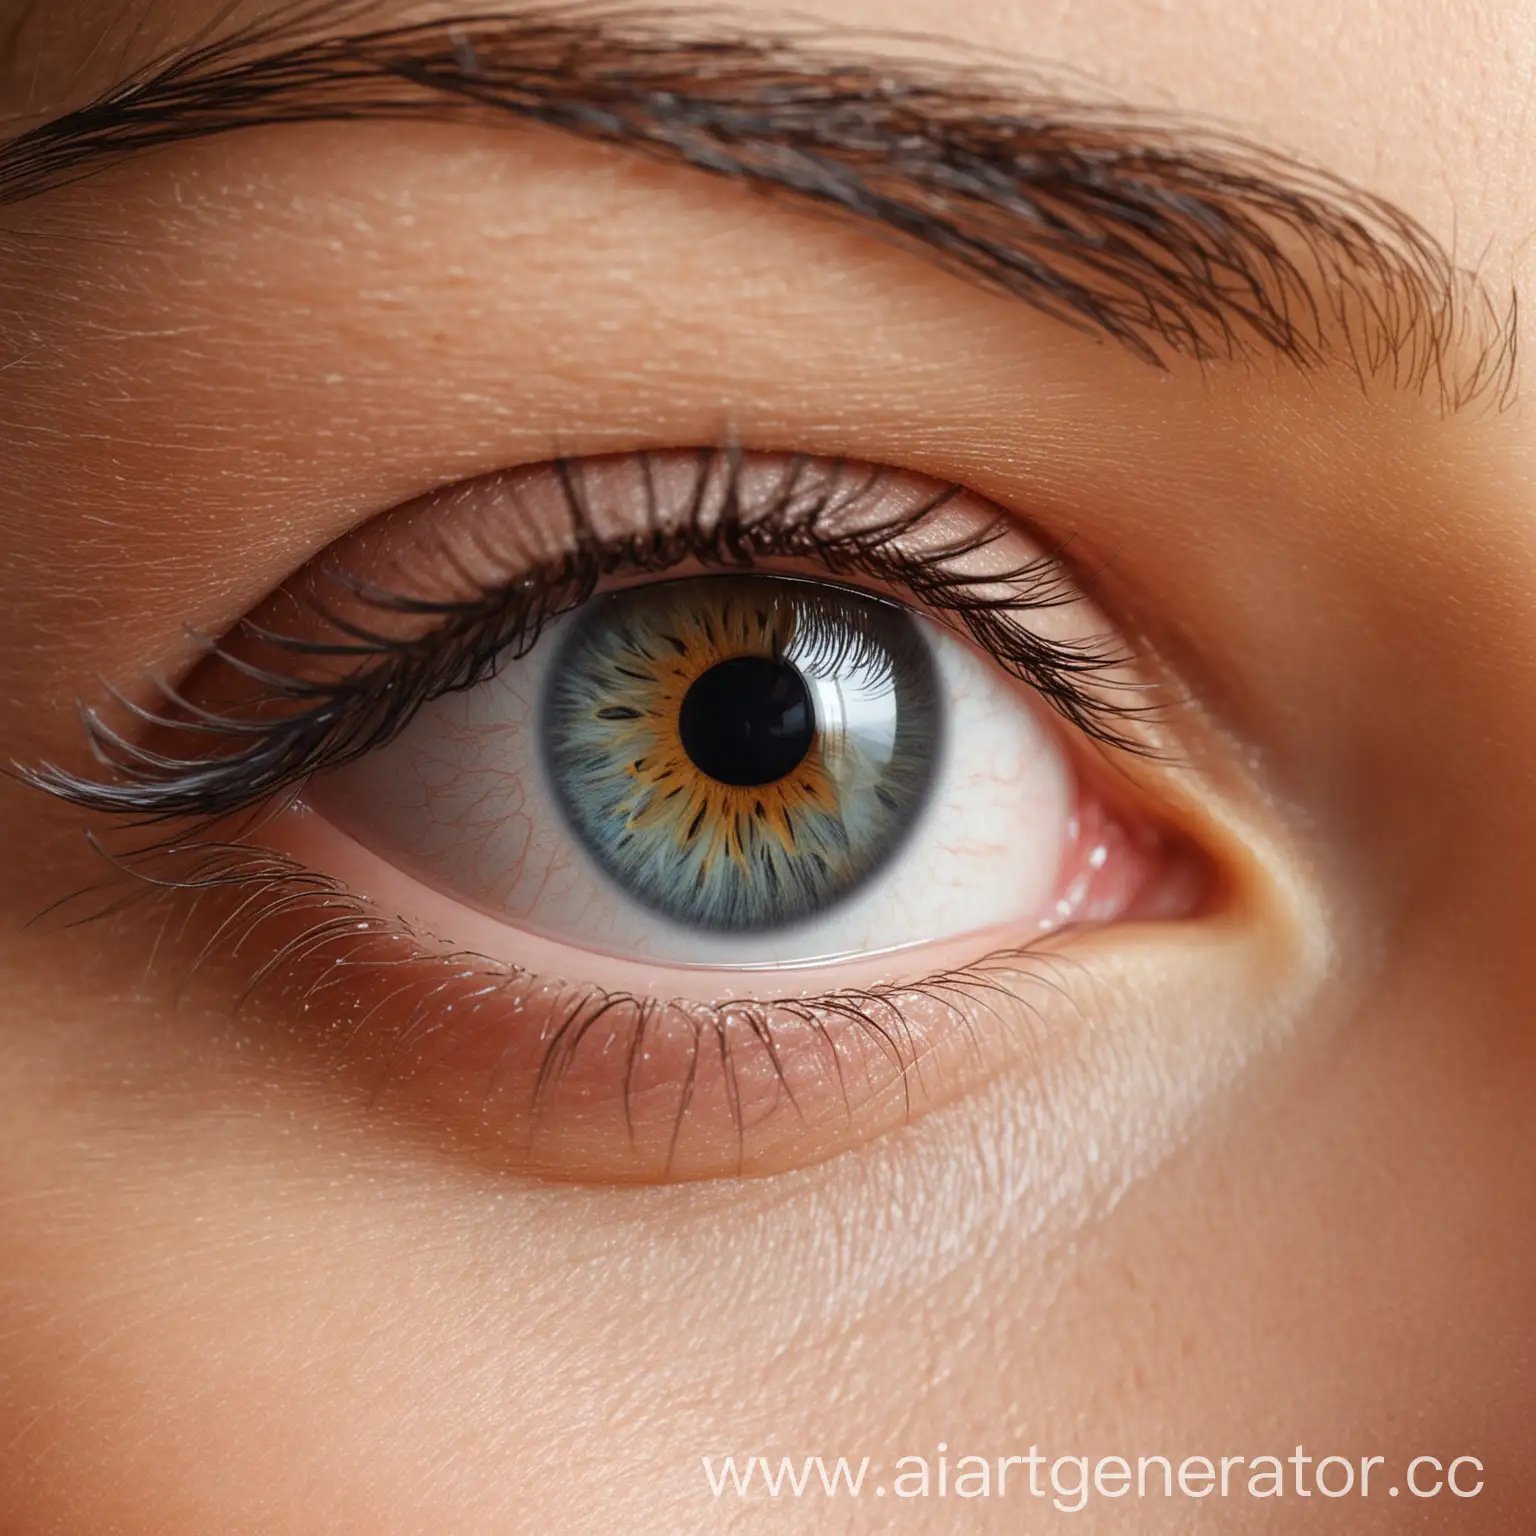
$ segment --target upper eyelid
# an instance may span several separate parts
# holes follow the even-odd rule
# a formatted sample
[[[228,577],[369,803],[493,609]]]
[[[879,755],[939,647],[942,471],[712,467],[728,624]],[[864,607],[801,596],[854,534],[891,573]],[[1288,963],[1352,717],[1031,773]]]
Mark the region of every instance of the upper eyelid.
[[[1091,685],[1127,660],[1119,644],[1049,640],[1008,616],[1081,602],[1064,569],[1050,554],[1031,558],[1024,566],[968,574],[953,564],[999,538],[1004,515],[921,558],[909,551],[881,557],[946,506],[961,487],[944,487],[888,521],[835,533],[820,520],[858,506],[860,497],[877,497],[888,470],[876,465],[823,464],[823,487],[796,505],[803,456],[795,456],[765,502],[747,503],[740,487],[744,456],[731,447],[696,451],[697,476],[681,526],[662,526],[653,503],[647,512],[652,562],[635,534],[603,541],[571,466],[561,463],[556,474],[575,529],[572,547],[587,563],[566,555],[456,598],[424,600],[319,566],[375,611],[441,619],[408,639],[375,630],[306,599],[309,613],[345,637],[340,643],[288,635],[240,620],[232,637],[276,640],[276,649],[315,656],[378,656],[381,664],[328,677],[290,677],[242,657],[230,642],[207,642],[206,658],[273,690],[267,701],[309,702],[309,707],[264,724],[257,715],[226,715],[189,700],[181,687],[160,683],[160,707],[146,707],[109,688],[109,699],[147,733],[248,740],[245,751],[178,757],[110,724],[95,707],[83,709],[88,738],[108,778],[87,779],[51,764],[14,767],[24,780],[69,803],[150,824],[188,815],[216,817],[250,809],[297,785],[318,767],[337,766],[391,740],[429,699],[470,684],[511,648],[531,647],[547,620],[585,600],[605,576],[628,567],[660,573],[690,558],[711,569],[751,569],[757,558],[810,554],[836,574],[849,570],[890,581],[929,603],[1088,737],[1133,752],[1147,750],[1129,728],[1145,708],[1118,682],[1115,692],[1096,693]],[[613,457],[638,461],[654,497],[653,454]],[[568,584],[557,608],[544,603],[548,582]],[[985,591],[1013,586],[1006,601]],[[531,609],[519,611],[516,600],[531,594]],[[439,494],[466,495],[470,486]]]
[[[325,35],[311,26],[323,13],[306,10],[181,51],[99,100],[0,145],[0,205],[31,196],[142,149],[273,121],[372,117],[416,119],[487,111],[601,141],[828,209],[1077,328],[1104,333],[1156,365],[1172,356],[1231,357],[1260,344],[1307,368],[1337,362],[1361,377],[1430,390],[1450,409],[1487,396],[1505,403],[1515,382],[1515,297],[1501,303],[1405,212],[1323,171],[1203,127],[1090,103],[984,69],[835,53],[818,31],[686,34],[676,19],[641,9],[592,15],[536,4],[505,16],[478,15]]]

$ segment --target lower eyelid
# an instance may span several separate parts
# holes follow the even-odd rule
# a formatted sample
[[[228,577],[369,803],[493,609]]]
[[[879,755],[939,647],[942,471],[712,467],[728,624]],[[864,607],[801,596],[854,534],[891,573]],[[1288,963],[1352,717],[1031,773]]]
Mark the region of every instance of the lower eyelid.
[[[380,1103],[467,1135],[496,1165],[560,1179],[627,1181],[765,1174],[825,1157],[906,1121],[1039,1050],[1048,1021],[1064,1009],[1075,1018],[1066,987],[1077,961],[1063,935],[1022,951],[1014,934],[976,935],[838,965],[734,971],[610,960],[508,929],[467,910],[403,875],[318,815],[297,806],[263,830],[263,842],[292,874],[249,896],[233,883],[220,946],[265,953],[252,993],[263,1010],[295,1022],[300,1041]],[[1108,920],[1144,904],[1148,916],[1186,916],[1197,891],[1187,878],[1167,883],[1162,850],[1123,843],[1085,902]],[[1107,835],[1103,826],[1078,839],[1068,885]],[[427,937],[433,927],[456,942]]]
[[[511,965],[438,944],[329,886],[313,903],[244,911],[238,930],[265,932],[252,954],[276,953],[262,968],[252,995],[340,1080],[362,1084],[374,1109],[394,1119],[429,1119],[437,1138],[464,1140],[495,1167],[549,1178],[604,1182],[642,1182],[768,1174],[830,1156],[958,1095],[1036,1044],[1033,1033],[1049,1005],[1060,1005],[1062,956],[1005,951],[978,961],[976,937],[906,965],[907,980],[884,985],[874,964],[838,976],[831,992],[810,976],[712,973],[653,969],[648,987],[607,987],[640,968],[568,982],[537,975],[532,964],[560,963],[535,940],[526,965]],[[312,822],[290,840],[346,863],[337,835]],[[369,857],[359,848],[357,876]]]
[[[1079,930],[1030,936],[1011,926],[841,962],[730,970],[615,959],[514,929],[418,882],[300,801],[219,843],[212,828],[128,868],[150,880],[187,885],[185,914],[171,906],[165,925],[241,997],[240,1019],[292,1047],[342,1093],[360,1092],[381,1118],[507,1171],[575,1181],[628,1182],[770,1174],[831,1156],[980,1087],[1004,1067],[1026,1065],[1081,1031],[1084,1007],[1115,1007],[1115,995],[1073,988],[1083,975],[1081,930],[1138,919],[1183,919],[1203,912],[1211,892],[1206,860],[1148,813],[1102,791],[1109,776],[1086,771],[1056,884]]]
[[[300,803],[262,833],[264,844],[308,867],[325,870],[371,909],[388,912],[440,950],[472,954],[540,976],[565,977],[579,966],[581,983],[619,994],[705,1004],[760,1000],[764,996],[818,996],[831,984],[856,988],[903,983],[962,965],[988,950],[1018,947],[1019,934],[1003,925],[991,933],[973,931],[942,942],[921,942],[854,957],[759,965],[685,964],[612,955],[517,928],[434,889],[368,849],[324,815]],[[1148,878],[1147,862],[1128,852],[1129,870],[1111,869],[1107,878],[1080,892],[1073,911],[1093,907],[1100,922],[1119,915]],[[1057,884],[1068,885],[1087,864],[1080,838],[1074,842],[1073,867]]]

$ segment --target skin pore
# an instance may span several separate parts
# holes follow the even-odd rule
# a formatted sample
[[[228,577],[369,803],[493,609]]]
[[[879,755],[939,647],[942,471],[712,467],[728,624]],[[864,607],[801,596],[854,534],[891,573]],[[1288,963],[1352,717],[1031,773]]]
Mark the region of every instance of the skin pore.
[[[221,634],[337,539],[437,488],[552,458],[720,443],[884,463],[989,497],[1093,578],[1093,599],[1188,699],[1167,724],[1174,751],[1123,771],[1205,848],[1227,879],[1218,912],[1089,936],[1062,1001],[1016,1000],[1011,1047],[924,1115],[763,1178],[626,1186],[545,1182],[487,1160],[429,1106],[385,1102],[317,1058],[279,994],[232,1012],[238,957],[194,971],[196,945],[134,909],[73,929],[30,920],[103,874],[81,813],[10,780],[0,786],[0,1529],[17,1532],[822,1530],[818,1501],[715,1501],[700,1456],[920,1454],[1286,1455],[1478,1457],[1487,1486],[1476,1499],[1096,1499],[1070,1518],[1038,1498],[842,1502],[836,1529],[1195,1531],[1521,1531],[1536,1485],[1529,1449],[1533,1009],[1536,550],[1529,409],[1495,365],[1531,224],[1531,6],[1181,4],[1177,20],[1135,0],[1049,5],[822,0],[793,23],[773,6],[668,10],[664,27],[744,36],[821,19],[820,50],[1019,80],[1292,155],[1400,208],[1467,273],[1439,368],[1363,368],[1339,333],[1371,337],[1367,287],[1315,333],[1314,357],[1139,355],[847,221],[579,134],[481,120],[300,123],[183,142],[0,208],[0,508],[5,537],[0,733],[8,760],[90,768],[74,704],[190,669],[201,633]],[[5,106],[19,132],[54,120],[205,29],[256,23],[260,5],[0,6]],[[452,12],[372,6],[369,27]]]

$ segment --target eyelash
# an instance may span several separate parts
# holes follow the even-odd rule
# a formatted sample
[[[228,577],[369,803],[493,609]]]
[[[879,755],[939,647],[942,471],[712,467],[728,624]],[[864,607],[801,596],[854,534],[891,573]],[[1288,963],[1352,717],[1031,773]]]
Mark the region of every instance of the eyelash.
[[[136,847],[87,833],[112,870],[105,883],[69,895],[49,912],[73,926],[142,906],[161,917],[150,951],[193,952],[184,980],[217,972],[233,983],[233,1020],[256,1004],[284,1030],[292,1022],[325,1069],[370,1081],[372,1099],[477,1046],[482,1019],[520,1015],[531,1034],[508,1051],[532,1052],[521,1168],[597,1179],[714,1176],[732,1171],[690,1142],[695,1083],[709,1076],[733,1118],[736,1173],[759,1169],[757,1144],[741,1116],[742,1083],[775,1079],[797,1120],[806,1118],[792,1082],[807,1049],[848,1096],[844,1062],[889,1083],[903,1120],[932,1095],[927,1063],[947,1030],[979,1062],[986,1054],[976,1020],[1040,1016],[1032,997],[1063,996],[1077,961],[1030,938],[922,978],[777,994],[698,1003],[538,975],[525,966],[454,947],[251,834],[297,800],[308,777],[391,741],[432,697],[472,686],[535,645],[546,625],[619,575],[656,575],[688,561],[706,570],[745,571],[765,560],[812,560],[830,576],[855,576],[910,598],[958,629],[1092,741],[1156,756],[1131,728],[1150,708],[1120,670],[1127,658],[1110,639],[1064,642],[1034,632],[1027,615],[1083,601],[1081,591],[1051,552],[978,576],[961,567],[1017,529],[1005,515],[965,536],[905,542],[960,492],[952,486],[900,515],[839,530],[834,514],[880,492],[894,471],[794,457],[769,491],[743,496],[743,454],[733,446],[700,450],[686,507],[660,507],[651,456],[637,453],[648,503],[644,533],[602,538],[583,494],[579,463],[554,464],[570,534],[564,555],[529,561],[515,578],[477,587],[443,538],[437,551],[468,594],[438,600],[392,593],[321,562],[310,568],[381,619],[374,627],[331,612],[304,588],[304,602],[339,638],[304,640],[243,620],[200,661],[224,664],[260,691],[231,712],[199,707],[181,686],[161,685],[158,708],[109,694],[135,725],[115,728],[95,708],[83,711],[88,738],[107,775],[96,781],[50,764],[13,770],[34,786],[85,811],[110,813],[118,825],[151,829]],[[610,1161],[565,1165],[559,1116],[545,1120],[584,1061],[609,1060],[632,1150],[638,1101],[654,1109],[656,1085],[642,1082],[654,1043],[677,1039],[687,1042],[659,1137],[649,1131],[629,1173]],[[241,636],[296,658],[291,672],[255,666],[233,651]],[[203,750],[180,755],[159,750],[162,734],[190,736]],[[405,638],[387,632],[389,620],[432,626]],[[498,1091],[499,1061],[487,1077],[487,1100]],[[343,676],[317,676],[325,662],[341,664]]]
[[[662,526],[649,455],[638,455],[648,486],[647,532],[621,539],[601,539],[582,493],[578,468],[567,460],[555,464],[572,534],[571,549],[490,588],[476,585],[468,596],[437,600],[395,593],[332,568],[321,573],[368,609],[434,624],[427,633],[402,639],[335,613],[311,596],[309,606],[342,639],[304,640],[242,620],[231,633],[284,654],[356,663],[338,679],[280,672],[242,659],[227,641],[208,642],[202,664],[222,664],[266,691],[237,715],[201,708],[174,685],[160,684],[161,705],[148,708],[109,688],[109,697],[137,724],[133,736],[189,736],[214,750],[179,755],[161,751],[107,723],[97,708],[81,709],[90,746],[110,777],[92,780],[51,764],[14,767],[25,782],[79,808],[149,825],[189,817],[206,822],[268,804],[322,770],[340,767],[393,740],[428,701],[481,683],[502,662],[528,653],[550,621],[585,602],[616,574],[658,575],[690,560],[706,570],[747,571],[764,559],[810,559],[832,576],[857,575],[906,594],[972,639],[1000,668],[1030,686],[1055,712],[1090,739],[1131,752],[1146,751],[1128,729],[1146,710],[1123,680],[1102,685],[1126,657],[1107,641],[1069,643],[1042,637],[1022,617],[1081,600],[1052,555],[1006,571],[968,574],[956,564],[996,543],[1010,527],[1005,517],[937,549],[905,550],[900,542],[963,490],[956,485],[881,525],[839,532],[826,527],[827,514],[880,490],[884,472],[866,465],[850,487],[841,464],[806,496],[802,484],[809,459],[794,458],[769,498],[748,504],[741,495],[742,454],[733,448],[700,450],[692,502],[679,526]]]

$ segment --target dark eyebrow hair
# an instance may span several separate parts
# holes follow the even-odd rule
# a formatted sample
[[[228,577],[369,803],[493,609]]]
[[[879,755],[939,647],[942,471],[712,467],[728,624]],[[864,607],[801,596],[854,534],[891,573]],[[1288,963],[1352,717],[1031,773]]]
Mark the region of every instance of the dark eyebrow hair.
[[[0,204],[16,203],[153,148],[257,125],[343,120],[517,119],[695,169],[844,218],[1081,330],[1107,336],[1159,367],[1178,355],[1206,362],[1269,350],[1305,369],[1341,362],[1361,380],[1435,391],[1447,410],[1484,398],[1507,403],[1516,379],[1516,296],[1502,304],[1410,215],[1327,172],[1202,124],[1070,99],[1022,76],[913,56],[868,54],[874,35],[809,25],[797,30],[741,31],[665,13],[548,5],[327,35],[314,29],[336,10],[330,3],[185,48],[82,107],[0,145]]]

